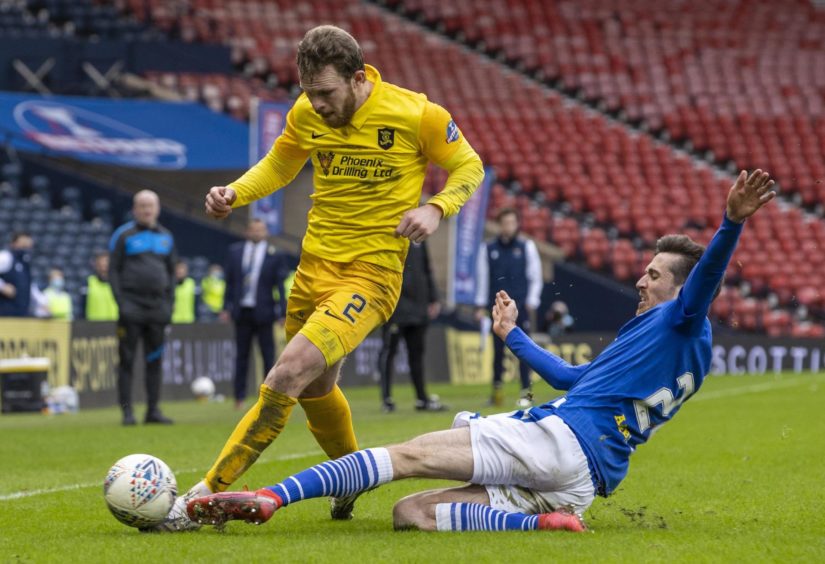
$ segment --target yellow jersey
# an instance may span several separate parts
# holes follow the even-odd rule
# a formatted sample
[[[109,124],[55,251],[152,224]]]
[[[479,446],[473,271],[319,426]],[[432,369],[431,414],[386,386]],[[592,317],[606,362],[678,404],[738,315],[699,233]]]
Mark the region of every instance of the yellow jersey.
[[[313,204],[308,214],[308,227],[303,242],[304,251],[325,259],[340,262],[365,261],[402,273],[409,242],[406,238],[395,237],[394,232],[405,212],[418,207],[428,163],[432,162],[450,172],[444,189],[426,202],[439,207],[445,218],[456,214],[480,184],[484,175],[481,161],[444,108],[427,100],[426,96],[383,82],[375,67],[366,64],[367,79],[374,85],[370,94],[346,127],[331,129],[314,110],[305,94],[300,95],[287,116],[285,129],[266,156],[238,180],[229,185],[238,195],[233,207],[242,206],[282,188],[295,177],[309,158],[314,166]]]

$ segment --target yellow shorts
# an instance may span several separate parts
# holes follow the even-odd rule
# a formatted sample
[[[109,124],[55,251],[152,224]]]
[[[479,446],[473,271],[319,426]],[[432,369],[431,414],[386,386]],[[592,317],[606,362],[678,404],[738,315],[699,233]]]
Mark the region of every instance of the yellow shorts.
[[[287,304],[287,316],[285,328],[287,342],[299,332],[321,350],[329,367],[354,350],[373,329],[386,322],[392,314],[399,298],[403,274],[380,266],[361,261],[344,263],[327,260],[304,252],[301,258]]]

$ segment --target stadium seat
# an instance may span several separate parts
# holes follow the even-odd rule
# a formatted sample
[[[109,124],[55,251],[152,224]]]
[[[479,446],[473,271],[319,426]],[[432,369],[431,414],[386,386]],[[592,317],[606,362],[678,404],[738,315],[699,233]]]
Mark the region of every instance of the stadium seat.
[[[683,230],[704,244],[713,235],[731,178],[648,134],[635,132],[522,76],[527,72],[557,80],[572,93],[653,133],[668,133],[664,140],[699,151],[711,151],[717,163],[733,160],[737,166],[767,166],[787,189],[798,191],[805,206],[825,201],[825,187],[799,171],[825,173],[823,153],[811,149],[824,137],[821,96],[799,86],[814,80],[807,71],[796,77],[776,63],[798,53],[815,67],[819,56],[795,30],[813,34],[822,27],[822,19],[804,19],[810,8],[799,0],[790,0],[787,9],[796,26],[771,31],[771,42],[783,49],[763,49],[755,60],[746,59],[737,49],[771,12],[766,1],[753,0],[753,9],[733,20],[730,44],[720,40],[700,5],[666,0],[652,10],[646,3],[632,3],[617,14],[608,0],[583,0],[580,10],[555,10],[538,0],[479,1],[393,0],[394,5],[490,52],[498,49],[504,58],[488,60],[375,6],[353,0],[321,0],[223,3],[217,0],[194,0],[183,6],[171,0],[128,0],[127,5],[142,20],[168,30],[175,17],[182,40],[222,42],[230,46],[243,76],[156,73],[149,78],[239,118],[245,117],[247,101],[264,85],[277,84],[283,95],[295,86],[294,46],[308,27],[334,20],[362,37],[366,60],[379,68],[385,79],[423,92],[449,109],[484,161],[494,167],[497,183],[491,196],[491,211],[505,205],[517,207],[523,214],[525,232],[558,245],[566,256],[631,284],[649,261],[656,238]],[[794,206],[773,205],[755,219],[729,272],[730,283],[749,283],[750,292],[721,307],[751,330],[762,330],[768,297],[775,295],[781,307],[793,307],[795,294],[809,284],[804,279],[766,268],[764,264],[788,263],[788,272],[822,273],[823,263],[808,267],[802,257],[788,253],[807,240],[825,244],[822,220],[807,221]],[[814,309],[822,307],[821,299],[803,291],[803,297]],[[436,190],[442,177],[429,176],[424,190]],[[714,0],[713,9],[725,15],[731,12],[722,0]],[[761,75],[782,78],[756,88]],[[522,75],[502,66],[501,59],[514,64]],[[803,222],[814,235],[795,230]]]

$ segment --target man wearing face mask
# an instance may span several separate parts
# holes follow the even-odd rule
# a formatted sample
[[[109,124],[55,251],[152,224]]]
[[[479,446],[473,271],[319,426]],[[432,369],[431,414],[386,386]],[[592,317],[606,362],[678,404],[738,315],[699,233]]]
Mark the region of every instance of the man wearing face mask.
[[[58,269],[52,269],[49,274],[49,284],[43,292],[50,318],[58,320],[73,320],[73,307],[71,297],[65,290],[65,279],[62,270]]]
[[[0,252],[0,317],[25,317],[29,315],[31,299],[31,286],[32,278],[30,266],[30,257],[34,242],[32,238],[28,233],[20,231],[13,234],[9,248]]]
[[[142,340],[146,370],[147,409],[144,423],[172,424],[171,420],[163,415],[158,406],[162,381],[161,368],[165,330],[170,321],[174,302],[176,251],[171,233],[159,224],[160,203],[156,192],[144,189],[135,195],[133,201],[133,220],[123,225],[114,232],[110,242],[110,256],[109,279],[119,309],[118,330],[120,361],[118,379],[118,396],[123,415],[122,425],[136,424],[132,407],[132,370],[138,342]]]

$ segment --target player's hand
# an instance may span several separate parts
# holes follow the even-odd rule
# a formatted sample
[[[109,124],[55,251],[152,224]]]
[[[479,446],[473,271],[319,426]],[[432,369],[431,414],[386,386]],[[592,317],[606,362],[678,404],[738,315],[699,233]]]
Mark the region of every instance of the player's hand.
[[[516,321],[518,317],[518,311],[514,300],[512,300],[504,290],[497,292],[494,306],[492,311],[493,317],[493,331],[500,339],[505,340],[510,331],[516,327]]]
[[[734,184],[729,191],[727,202],[726,214],[729,219],[737,223],[741,223],[770,201],[776,196],[776,192],[770,189],[774,184],[769,174],[758,168],[748,176],[745,170],[741,171]]]
[[[441,311],[441,304],[438,302],[433,302],[428,305],[428,319],[433,320],[437,318]]]
[[[206,197],[205,208],[207,215],[218,219],[222,219],[228,216],[232,211],[232,205],[238,197],[233,189],[221,186],[217,186],[211,188]]]
[[[487,311],[485,308],[481,307],[477,307],[474,312],[474,317],[476,322],[480,323],[481,322],[483,318],[487,316]]]
[[[422,242],[430,235],[435,232],[443,215],[441,209],[432,204],[426,204],[422,206],[406,212],[403,216],[395,231],[395,237],[407,237],[411,242],[418,243]]]

